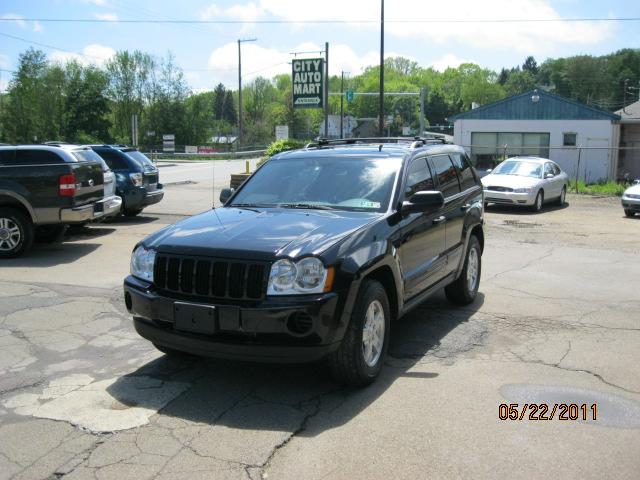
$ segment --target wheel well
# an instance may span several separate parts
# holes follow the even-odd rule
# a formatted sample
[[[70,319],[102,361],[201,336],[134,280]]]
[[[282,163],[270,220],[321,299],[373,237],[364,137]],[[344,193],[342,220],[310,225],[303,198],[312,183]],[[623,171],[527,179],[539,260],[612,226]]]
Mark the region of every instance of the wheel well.
[[[392,319],[397,318],[398,312],[398,298],[395,279],[391,268],[387,266],[383,266],[366,275],[365,279],[372,279],[380,282],[383,286],[388,296],[392,315]]]
[[[481,247],[481,252],[483,252],[484,248],[484,235],[483,228],[481,225],[477,225],[471,230],[471,235],[475,235],[477,237]]]
[[[28,218],[33,221],[33,218],[28,210],[21,202],[14,198],[10,196],[4,195],[0,195],[0,207],[8,207],[13,208],[22,212]]]

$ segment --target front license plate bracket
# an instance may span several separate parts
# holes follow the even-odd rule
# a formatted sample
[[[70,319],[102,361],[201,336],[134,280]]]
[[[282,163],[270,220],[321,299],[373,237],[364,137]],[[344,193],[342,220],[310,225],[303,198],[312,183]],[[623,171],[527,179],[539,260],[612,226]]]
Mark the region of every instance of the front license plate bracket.
[[[215,306],[195,304],[179,302],[174,302],[174,326],[176,330],[194,333],[209,334],[215,334],[217,330],[216,308]]]

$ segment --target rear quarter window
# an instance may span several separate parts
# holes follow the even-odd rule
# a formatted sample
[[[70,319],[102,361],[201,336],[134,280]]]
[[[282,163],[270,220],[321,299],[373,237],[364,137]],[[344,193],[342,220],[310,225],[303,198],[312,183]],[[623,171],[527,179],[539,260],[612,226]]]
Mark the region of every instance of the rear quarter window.
[[[32,165],[55,164],[66,163],[63,157],[54,152],[46,150],[31,149],[21,149],[15,151],[15,156],[12,164],[17,165]]]
[[[103,149],[99,150],[94,150],[98,155],[103,158],[111,170],[138,170],[131,167],[129,163],[128,159],[126,155],[118,151],[111,149]]]

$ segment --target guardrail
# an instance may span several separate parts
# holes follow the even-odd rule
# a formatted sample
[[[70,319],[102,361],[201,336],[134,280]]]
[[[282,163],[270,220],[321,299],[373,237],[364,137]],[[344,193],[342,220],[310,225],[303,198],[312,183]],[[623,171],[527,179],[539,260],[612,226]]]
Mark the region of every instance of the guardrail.
[[[234,152],[220,152],[198,153],[190,153],[176,152],[172,153],[168,152],[160,152],[152,151],[143,153],[153,160],[172,159],[184,159],[186,160],[191,159],[195,160],[218,159],[236,159],[263,155],[266,151],[266,149],[262,149],[260,150],[253,150]]]

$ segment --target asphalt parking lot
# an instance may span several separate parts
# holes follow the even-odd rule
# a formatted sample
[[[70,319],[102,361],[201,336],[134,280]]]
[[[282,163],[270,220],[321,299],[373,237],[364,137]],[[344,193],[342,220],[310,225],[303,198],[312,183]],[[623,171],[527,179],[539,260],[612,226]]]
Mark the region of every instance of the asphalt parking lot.
[[[207,165],[181,164],[161,167],[161,179],[166,185],[165,200],[138,216],[68,231],[64,243],[38,246],[26,257],[2,262],[0,270],[0,478],[33,479],[163,479],[480,478],[637,478],[640,470],[640,324],[638,287],[640,275],[640,216],[626,219],[617,199],[568,195],[566,207],[548,207],[540,214],[504,208],[489,208],[480,296],[467,308],[452,307],[440,293],[392,327],[390,354],[379,381],[365,390],[348,390],[333,383],[322,365],[271,366],[192,358],[168,359],[135,334],[122,300],[121,283],[128,270],[130,252],[137,241],[166,225],[210,207],[231,171],[243,171],[244,161],[217,163],[215,175]],[[597,420],[499,420],[499,405],[504,403],[597,405]]]

